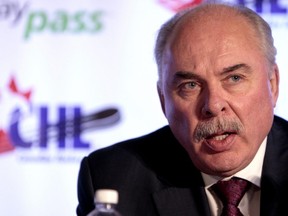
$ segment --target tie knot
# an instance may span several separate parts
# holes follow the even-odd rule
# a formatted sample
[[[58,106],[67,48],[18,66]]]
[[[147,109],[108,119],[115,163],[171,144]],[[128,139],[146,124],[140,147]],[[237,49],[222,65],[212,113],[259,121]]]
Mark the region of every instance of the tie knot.
[[[224,205],[229,204],[236,206],[239,204],[242,198],[249,188],[251,184],[251,183],[243,179],[237,178],[238,177],[234,177],[227,181],[218,181],[214,186],[213,184],[213,189],[223,203]]]

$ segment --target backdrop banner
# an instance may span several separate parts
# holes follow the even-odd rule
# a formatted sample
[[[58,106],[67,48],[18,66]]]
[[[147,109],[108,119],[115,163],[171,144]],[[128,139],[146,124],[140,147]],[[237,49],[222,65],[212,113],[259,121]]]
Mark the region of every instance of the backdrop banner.
[[[168,123],[162,113],[156,89],[157,69],[153,54],[155,40],[159,27],[177,11],[188,6],[200,5],[205,0],[93,0],[72,1],[66,0],[57,1],[21,0],[0,0],[0,128],[0,215],[27,216],[66,216],[76,215],[77,197],[77,177],[81,159],[92,151],[126,139],[140,136],[156,129]],[[258,12],[272,26],[276,46],[278,50],[277,60],[281,76],[279,101],[275,110],[276,114],[288,120],[288,102],[287,98],[288,68],[287,54],[288,50],[288,1],[230,0],[231,3],[243,4]]]

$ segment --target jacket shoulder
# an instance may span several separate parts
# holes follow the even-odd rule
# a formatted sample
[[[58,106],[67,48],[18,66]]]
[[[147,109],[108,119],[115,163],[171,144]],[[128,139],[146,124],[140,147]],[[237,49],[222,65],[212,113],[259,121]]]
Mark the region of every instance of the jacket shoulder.
[[[279,125],[287,126],[285,127],[288,128],[288,121],[283,118],[278,116],[274,116],[274,124]]]
[[[88,159],[90,167],[94,167],[94,172],[96,169],[107,170],[113,170],[117,173],[118,177],[121,176],[125,179],[127,175],[133,174],[135,176],[140,176],[144,179],[143,175],[146,177],[155,177],[160,178],[168,184],[179,185],[190,185],[193,180],[195,181],[195,173],[198,173],[193,164],[187,152],[175,138],[169,126],[166,126],[146,135],[136,138],[124,141],[95,151],[89,155]]]
[[[152,145],[154,149],[159,147],[163,143],[167,143],[167,139],[170,142],[175,139],[168,125],[163,127],[157,130],[139,137],[133,138],[116,143],[110,145],[106,147],[99,149],[96,150],[91,153],[90,153],[88,157],[91,158],[104,154],[113,154],[113,152],[126,151],[134,151],[148,149],[152,147]]]
[[[286,138],[288,141],[288,121],[280,117],[276,116],[275,115],[273,125],[271,131],[271,133],[277,136],[280,136],[282,138]]]

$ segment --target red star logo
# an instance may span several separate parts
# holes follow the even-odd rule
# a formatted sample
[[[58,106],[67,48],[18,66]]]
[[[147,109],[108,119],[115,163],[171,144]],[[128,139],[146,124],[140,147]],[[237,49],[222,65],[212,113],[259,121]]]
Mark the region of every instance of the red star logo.
[[[30,101],[31,94],[32,92],[31,90],[25,91],[23,91],[19,90],[19,89],[14,77],[12,76],[9,83],[9,88],[11,92],[24,98],[27,102]]]

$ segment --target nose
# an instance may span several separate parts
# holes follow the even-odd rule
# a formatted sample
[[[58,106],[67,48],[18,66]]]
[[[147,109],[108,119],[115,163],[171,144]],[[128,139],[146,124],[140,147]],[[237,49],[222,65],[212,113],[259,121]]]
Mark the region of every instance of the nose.
[[[201,109],[202,116],[205,118],[209,118],[218,116],[223,114],[227,111],[228,105],[228,104],[224,96],[222,91],[218,88],[208,89],[208,88],[201,93],[203,94],[202,97],[203,101]]]

